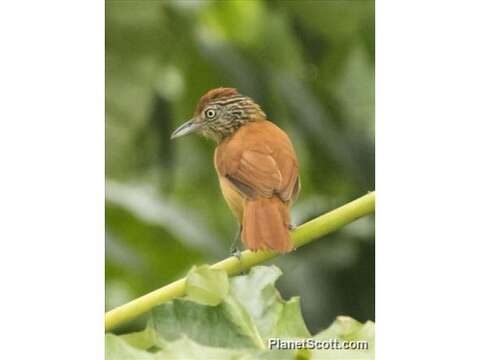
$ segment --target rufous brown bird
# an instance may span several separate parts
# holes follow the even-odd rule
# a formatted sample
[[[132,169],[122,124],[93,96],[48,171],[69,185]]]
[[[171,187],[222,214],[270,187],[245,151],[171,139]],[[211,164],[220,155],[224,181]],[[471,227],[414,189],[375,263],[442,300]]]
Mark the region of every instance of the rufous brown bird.
[[[240,223],[240,236],[245,247],[251,250],[271,250],[283,253],[291,251],[293,246],[289,233],[291,227],[290,209],[300,190],[299,168],[297,158],[292,144],[288,136],[284,131],[268,120],[261,107],[250,98],[240,94],[235,88],[217,88],[209,91],[200,98],[192,119],[182,125],[173,132],[171,139],[197,132],[216,141],[217,145],[214,156],[214,163],[222,192],[228,205]]]

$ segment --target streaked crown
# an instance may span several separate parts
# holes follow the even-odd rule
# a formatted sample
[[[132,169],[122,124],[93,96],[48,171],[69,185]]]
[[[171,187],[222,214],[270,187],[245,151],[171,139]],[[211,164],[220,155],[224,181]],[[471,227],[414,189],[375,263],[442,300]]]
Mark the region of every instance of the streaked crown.
[[[267,117],[259,105],[250,98],[241,94],[235,88],[217,88],[209,91],[200,98],[193,117],[202,124],[200,132],[205,136],[213,139],[219,142],[233,133],[240,127],[250,121],[256,121],[263,120]]]

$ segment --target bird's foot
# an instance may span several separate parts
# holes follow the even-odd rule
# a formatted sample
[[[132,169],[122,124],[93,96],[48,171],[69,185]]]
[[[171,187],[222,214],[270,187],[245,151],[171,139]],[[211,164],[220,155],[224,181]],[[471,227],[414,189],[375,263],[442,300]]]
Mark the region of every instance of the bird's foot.
[[[290,224],[289,223],[288,228],[290,231],[296,229],[296,226],[292,224]]]
[[[241,254],[240,250],[235,246],[232,246],[230,250],[231,255],[235,256],[240,262],[241,259]]]

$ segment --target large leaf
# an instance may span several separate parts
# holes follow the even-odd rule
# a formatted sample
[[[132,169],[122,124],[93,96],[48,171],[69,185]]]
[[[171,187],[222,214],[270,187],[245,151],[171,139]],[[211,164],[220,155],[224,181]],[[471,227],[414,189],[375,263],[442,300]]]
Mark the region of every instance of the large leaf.
[[[262,337],[266,340],[276,332],[278,332],[286,337],[305,337],[310,335],[303,322],[299,306],[294,305],[299,299],[293,299],[287,306],[275,287],[276,280],[280,277],[281,273],[280,269],[274,266],[269,267],[263,266],[259,266],[251,269],[248,275],[239,276],[232,278],[230,291],[233,296],[247,309],[254,321]],[[295,323],[294,327],[290,326],[290,322]]]
[[[319,342],[332,341],[368,341],[368,350],[322,350],[268,349],[269,338],[277,338],[283,340],[303,340],[311,337],[302,317],[299,298],[295,297],[287,301],[283,300],[275,287],[275,283],[282,272],[275,266],[260,266],[252,268],[248,274],[234,277],[228,283],[224,283],[227,275],[223,270],[213,270],[206,266],[192,269],[187,277],[187,290],[188,298],[179,299],[157,306],[152,310],[148,326],[144,331],[115,337],[107,334],[107,359],[250,359],[373,359],[374,341],[374,324],[370,322],[362,324],[348,317],[340,317],[329,327],[312,338]]]
[[[301,338],[311,336],[305,324],[301,313],[300,304],[300,297],[294,297],[284,304],[282,311],[274,328],[273,328],[271,333],[272,337],[287,338]]]
[[[152,316],[149,325],[155,329],[159,335],[160,341],[170,341],[175,340],[185,335],[201,344],[211,346],[219,346],[237,348],[264,348],[264,343],[249,313],[234,296],[228,294],[229,290],[228,278],[226,272],[222,270],[211,269],[206,266],[194,268],[188,274],[186,284],[186,292],[188,300],[179,299],[172,302],[155,307],[152,312]],[[210,331],[205,331],[206,327]]]
[[[213,306],[208,306],[181,299],[177,299],[172,302],[156,307],[152,310],[152,315],[150,324],[155,330],[162,341],[167,342],[176,340],[185,335],[191,339],[201,344],[209,346],[228,347],[235,348],[256,347],[255,343],[248,337],[244,335],[244,333],[227,315],[223,305]]]
[[[321,341],[329,341],[332,339],[337,339],[340,343],[344,341],[351,342],[357,342],[359,341],[367,344],[367,349],[363,350],[338,350],[334,349],[322,350],[315,350],[311,352],[312,359],[350,359],[354,360],[370,359],[374,359],[374,322],[368,321],[363,324],[347,316],[339,316],[330,327],[316,335],[314,339]],[[357,346],[362,346],[362,343],[357,343]]]
[[[116,336],[112,334],[106,334],[105,345],[106,350],[105,357],[106,360],[153,360],[158,358],[155,355],[146,351],[136,348],[120,337]]]
[[[225,271],[215,269],[211,269],[206,265],[198,267],[194,267],[187,276],[186,283],[186,294],[189,299],[205,305],[217,305],[224,299],[228,292],[229,285],[228,280],[228,276]]]
[[[210,347],[201,345],[185,337],[179,338],[179,340],[169,343],[158,353],[159,359],[177,360],[193,359],[212,360],[216,359],[229,360],[240,360],[255,359],[255,351],[232,349],[216,347]]]

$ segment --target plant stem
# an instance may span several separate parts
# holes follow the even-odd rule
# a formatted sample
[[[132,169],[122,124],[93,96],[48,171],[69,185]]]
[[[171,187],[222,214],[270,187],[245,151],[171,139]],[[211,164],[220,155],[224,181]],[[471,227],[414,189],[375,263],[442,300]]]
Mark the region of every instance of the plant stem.
[[[371,192],[359,198],[338,208],[316,218],[292,230],[292,239],[295,247],[297,248],[328,234],[358,219],[375,211],[375,192]],[[185,295],[185,280],[187,279],[183,278],[158,289],[111,310],[105,314],[105,330],[109,331],[118,326],[148,311],[154,306]],[[225,270],[230,275],[234,275],[246,270],[255,265],[262,263],[279,255],[278,253],[267,251],[252,252],[247,250],[241,253],[241,260],[232,256],[211,266],[212,268]]]

